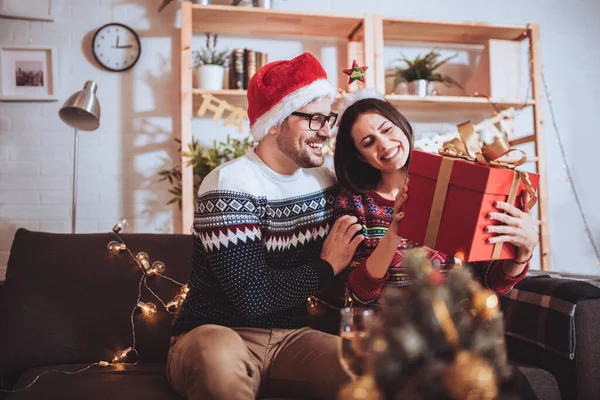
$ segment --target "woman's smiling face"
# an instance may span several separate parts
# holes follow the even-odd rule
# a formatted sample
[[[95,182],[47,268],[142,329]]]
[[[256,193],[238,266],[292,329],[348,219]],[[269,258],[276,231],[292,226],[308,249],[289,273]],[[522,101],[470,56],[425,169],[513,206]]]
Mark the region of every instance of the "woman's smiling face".
[[[367,163],[377,170],[384,172],[389,172],[401,169],[405,165],[410,153],[410,145],[408,137],[401,129],[386,118],[379,114],[374,112],[369,112],[359,115],[351,129],[351,135],[355,145],[359,153],[359,157],[363,162]]]

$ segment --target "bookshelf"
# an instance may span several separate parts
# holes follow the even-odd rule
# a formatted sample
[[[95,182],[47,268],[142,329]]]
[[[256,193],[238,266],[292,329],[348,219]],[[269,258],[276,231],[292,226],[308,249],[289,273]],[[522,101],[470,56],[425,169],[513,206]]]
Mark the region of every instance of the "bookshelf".
[[[247,107],[246,90],[203,91],[192,87],[191,48],[192,37],[195,33],[212,32],[249,37],[329,37],[346,41],[348,66],[355,58],[359,64],[369,66],[367,73],[367,85],[385,93],[385,68],[383,60],[385,42],[407,42],[477,44],[484,45],[483,59],[478,72],[483,77],[481,93],[489,93],[489,58],[488,46],[491,40],[518,41],[528,40],[530,48],[530,69],[532,99],[488,99],[484,97],[464,96],[436,96],[422,97],[407,95],[387,94],[386,99],[393,104],[411,120],[422,122],[435,122],[458,123],[468,119],[477,122],[492,116],[495,110],[501,111],[510,108],[532,107],[534,132],[511,142],[515,146],[533,143],[536,154],[529,159],[535,166],[535,171],[542,175],[538,191],[539,198],[538,205],[540,245],[540,263],[543,270],[550,270],[549,234],[548,221],[545,148],[541,107],[542,92],[539,29],[539,25],[496,25],[468,22],[424,21],[385,17],[373,14],[353,16],[213,5],[205,6],[181,2],[181,143],[190,143],[192,138],[192,119],[202,94],[209,93],[238,107]],[[188,232],[193,220],[193,177],[191,167],[184,167],[182,173],[183,198],[182,203],[182,226],[184,232]],[[187,160],[182,154],[181,164],[186,166]]]

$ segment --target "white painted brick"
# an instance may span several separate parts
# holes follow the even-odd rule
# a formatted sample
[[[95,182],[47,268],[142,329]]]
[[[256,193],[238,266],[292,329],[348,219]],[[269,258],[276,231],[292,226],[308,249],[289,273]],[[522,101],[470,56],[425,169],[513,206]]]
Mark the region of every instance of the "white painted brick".
[[[71,223],[70,219],[67,221],[42,221],[40,224],[40,230],[44,232],[63,233],[71,233]]]
[[[88,0],[88,1],[77,2],[71,3],[70,10],[70,17],[75,20],[87,20],[92,14],[96,19],[105,20],[109,20],[113,18],[113,12],[112,7],[109,6],[99,7],[96,1],[93,2]]]
[[[78,185],[78,189],[79,193],[89,193],[110,192],[119,191],[121,186],[121,181],[117,180],[113,177],[108,177],[100,176],[94,179],[83,179],[79,180]]]
[[[0,148],[0,162],[3,162],[4,161],[9,159],[9,149],[7,148]],[[1,163],[0,164],[1,166]]]
[[[20,161],[11,161],[7,162],[4,162],[2,168],[0,172],[1,175],[10,175],[17,176],[15,175],[26,176],[34,176],[40,174],[40,166],[38,162]]]
[[[100,194],[100,203],[103,204],[110,204],[122,202],[121,193],[117,191],[102,191]]]
[[[27,161],[34,160],[60,160],[73,162],[73,149],[65,146],[66,147],[14,147],[10,149],[10,159],[13,160]]]
[[[30,131],[49,132],[63,132],[71,130],[58,116],[51,118],[38,117],[29,112],[24,115],[20,115],[12,119],[12,130],[15,132],[26,132]]]
[[[41,219],[48,220],[59,220],[69,218],[71,214],[69,206],[43,206],[21,205],[18,206],[14,205],[0,205],[0,218],[30,219],[41,220]]]
[[[41,174],[44,176],[50,175],[51,176],[73,176],[73,162],[63,161],[50,161],[48,162],[43,162],[41,168]],[[78,165],[79,173],[81,175],[81,160]]]
[[[22,132],[18,133],[0,133],[0,147],[13,146],[39,146],[41,142],[41,133],[37,132]]]
[[[0,232],[9,232],[11,240],[15,233],[20,227],[25,229],[34,231],[39,229],[39,221],[37,220],[11,218],[4,220],[0,226]]]
[[[5,132],[10,132],[11,130],[11,119],[8,117],[0,117],[0,133]]]
[[[122,208],[121,204],[107,204],[103,205],[92,205],[94,206],[86,205],[78,206],[77,215],[84,219],[93,219],[101,217],[112,216],[117,216],[113,219],[116,221],[122,213]]]
[[[54,118],[58,117],[58,115],[59,111],[62,106],[62,102],[49,102],[51,103],[46,103],[42,105],[41,109],[41,113],[42,117]]]
[[[25,179],[19,175],[14,175],[8,176],[0,174],[0,190],[58,190],[69,189],[71,186],[71,179],[68,177],[52,177],[32,176]]]
[[[41,140],[42,146],[60,146],[64,147],[69,146],[74,147],[74,134],[72,129],[66,126],[60,131],[50,132],[42,131]]]
[[[46,192],[41,192],[41,203],[45,205],[47,204],[54,205],[59,204],[63,204],[72,205],[72,191],[50,191]],[[78,192],[76,200],[78,206],[83,205],[93,205],[99,203],[99,196],[95,193],[82,193]]]
[[[103,229],[99,228],[97,218],[91,219],[83,219],[78,217],[76,227],[76,233],[89,233],[104,232],[110,232],[114,223],[107,229]]]
[[[120,176],[121,172],[121,166],[114,163],[101,163],[99,167],[100,175],[107,176]]]
[[[0,191],[0,203],[7,204],[40,204],[40,193],[37,191]]]
[[[3,18],[0,24],[0,36],[2,39],[3,44],[15,44],[15,33],[22,31],[24,27],[22,26],[27,23],[20,20],[16,20]]]

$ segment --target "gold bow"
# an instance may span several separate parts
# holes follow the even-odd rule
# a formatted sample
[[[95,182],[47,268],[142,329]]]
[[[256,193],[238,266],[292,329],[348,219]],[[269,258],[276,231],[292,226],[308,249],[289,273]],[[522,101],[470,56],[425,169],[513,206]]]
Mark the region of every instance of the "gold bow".
[[[473,124],[469,121],[461,124],[457,125],[460,138],[455,138],[445,143],[438,153],[444,156],[454,158],[459,158],[491,167],[500,168],[512,169],[525,163],[527,159],[527,155],[522,150],[511,148],[508,142],[505,138],[495,137],[493,144],[480,146]],[[519,176],[531,198],[525,205],[527,209],[531,209],[537,202],[537,197],[527,173],[522,171],[515,171]],[[522,156],[515,161],[505,158],[506,155],[512,152],[519,152]]]

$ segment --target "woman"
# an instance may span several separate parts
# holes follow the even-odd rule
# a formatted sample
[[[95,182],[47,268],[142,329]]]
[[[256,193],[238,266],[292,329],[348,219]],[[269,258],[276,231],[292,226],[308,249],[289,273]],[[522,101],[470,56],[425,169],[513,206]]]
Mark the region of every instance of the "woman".
[[[403,286],[409,284],[408,277],[403,271],[402,260],[405,251],[416,245],[397,235],[398,224],[404,216],[402,206],[408,197],[408,167],[413,146],[413,133],[409,123],[396,108],[372,91],[363,91],[347,101],[348,105],[341,115],[336,142],[334,161],[336,175],[342,188],[335,205],[335,218],[348,214],[356,216],[363,229],[364,240],[360,245],[345,276],[347,295],[355,305],[380,308],[379,295],[383,286]],[[486,231],[498,234],[489,240],[490,243],[507,242],[514,244],[518,249],[515,260],[474,263],[474,273],[485,286],[503,295],[525,276],[538,239],[530,215],[507,203],[497,202],[498,211],[489,215],[490,223]],[[453,263],[453,258],[432,249],[427,249],[430,260],[443,272],[447,272]],[[493,225],[491,221],[498,221],[505,225]]]

